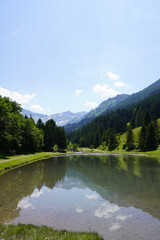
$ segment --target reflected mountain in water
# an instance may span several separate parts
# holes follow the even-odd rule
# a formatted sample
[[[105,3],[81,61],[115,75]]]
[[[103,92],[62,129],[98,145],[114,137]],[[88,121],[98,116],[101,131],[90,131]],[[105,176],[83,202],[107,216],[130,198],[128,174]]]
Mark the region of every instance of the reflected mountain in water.
[[[4,222],[12,220],[19,216],[22,205],[27,204],[23,198],[28,196],[33,197],[37,194],[41,194],[42,187],[45,186],[49,189],[60,188],[68,190],[76,188],[79,189],[90,189],[97,193],[90,197],[96,198],[98,193],[103,199],[108,200],[111,204],[115,204],[121,207],[128,207],[133,206],[146,212],[151,214],[155,218],[160,219],[160,160],[155,158],[149,158],[137,156],[110,156],[76,156],[61,158],[52,158],[34,163],[18,168],[0,176],[0,222]]]
[[[35,189],[40,190],[42,186],[46,185],[45,186],[52,189],[56,183],[62,181],[65,176],[66,169],[67,165],[67,162],[65,158],[52,158],[45,160],[26,165],[8,172],[0,176],[0,222],[4,222],[12,220],[16,218],[19,214],[20,209],[18,208],[18,204],[23,198],[27,196],[31,196]]]
[[[104,199],[116,204],[122,207],[128,207],[133,206],[151,214],[153,216],[160,219],[160,160],[154,158],[150,158],[139,156],[113,156],[90,156],[89,157],[79,156],[76,157],[77,161],[68,161],[67,173],[79,173],[78,175],[85,185],[102,196]],[[68,169],[72,169],[75,171],[68,171]]]

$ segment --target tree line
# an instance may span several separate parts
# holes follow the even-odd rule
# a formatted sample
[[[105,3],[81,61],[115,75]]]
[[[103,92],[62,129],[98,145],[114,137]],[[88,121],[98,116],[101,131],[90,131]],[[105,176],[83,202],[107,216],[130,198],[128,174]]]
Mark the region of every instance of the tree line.
[[[154,95],[128,107],[119,109],[115,111],[110,111],[110,112],[95,119],[91,122],[87,124],[82,128],[74,131],[68,134],[68,138],[72,143],[76,143],[81,147],[92,147],[96,148],[101,145],[106,145],[110,149],[114,149],[118,144],[118,140],[117,136],[127,131],[127,139],[124,148],[132,149],[134,147],[133,140],[133,136],[132,129],[142,126],[141,131],[139,138],[139,143],[138,148],[143,149],[156,148],[159,142],[158,125],[157,127],[156,121],[160,116],[160,93]]]
[[[21,153],[31,153],[44,150],[44,151],[63,150],[67,148],[67,139],[66,134],[64,128],[56,126],[54,120],[50,119],[44,124],[40,118],[36,124],[31,116],[28,118],[27,116],[23,117],[21,113],[21,106],[16,102],[6,97],[0,97],[0,153],[10,154]]]

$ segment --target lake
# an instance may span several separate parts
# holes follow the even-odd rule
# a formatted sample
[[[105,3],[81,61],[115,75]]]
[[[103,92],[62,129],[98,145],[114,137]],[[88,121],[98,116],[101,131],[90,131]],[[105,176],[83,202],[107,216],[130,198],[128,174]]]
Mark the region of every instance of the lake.
[[[71,231],[93,231],[97,232],[106,239],[115,240],[127,239],[134,240],[146,239],[150,240],[152,239],[156,240],[160,239],[160,158],[155,158],[140,156],[118,155],[102,155],[95,154],[91,155],[82,155],[52,158],[33,163],[16,169],[6,173],[0,176],[0,222],[17,224],[20,223],[52,226],[57,229],[65,229]]]

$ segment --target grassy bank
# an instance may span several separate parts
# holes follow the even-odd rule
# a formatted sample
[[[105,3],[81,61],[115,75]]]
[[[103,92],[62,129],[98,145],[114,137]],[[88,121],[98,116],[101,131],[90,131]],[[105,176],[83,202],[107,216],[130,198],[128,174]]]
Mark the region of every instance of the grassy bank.
[[[24,225],[18,224],[20,225],[4,225],[0,224],[0,239],[15,240],[62,240],[104,240],[97,235],[99,234],[93,233],[78,233],[68,232],[64,230],[62,231],[55,230],[52,228],[51,228],[44,226]]]
[[[45,159],[56,156],[64,155],[70,153],[68,154],[73,154],[73,152],[61,153],[56,153],[50,152],[48,153],[44,152],[40,152],[42,153],[38,153],[26,155],[8,156],[0,156],[0,174],[6,173],[5,172],[18,167],[24,165],[37,161],[44,159]],[[84,153],[99,153],[122,154],[133,154],[151,156],[160,157],[160,145],[159,148],[157,150],[149,151],[141,152],[143,151],[135,150],[135,149],[131,151],[124,150],[121,148],[119,148],[119,147],[112,151],[96,149],[83,148],[79,148],[79,152],[80,151]]]
[[[27,164],[44,159],[46,159],[50,157],[55,156],[64,155],[64,153],[55,153],[51,152],[51,153],[42,152],[40,153],[30,154],[26,155],[8,156],[1,156],[0,163],[0,174],[1,174],[9,170],[17,167],[20,166]]]
[[[127,154],[127,155],[129,154],[134,155],[132,154],[140,155],[151,156],[156,157],[160,157],[160,145],[159,148],[156,150],[148,151],[144,151],[134,150],[136,149],[129,151],[121,149],[118,149],[120,148],[111,151],[107,150],[93,149],[88,148],[84,148],[78,149],[81,151],[85,153],[101,153],[105,154],[103,153],[112,154]]]

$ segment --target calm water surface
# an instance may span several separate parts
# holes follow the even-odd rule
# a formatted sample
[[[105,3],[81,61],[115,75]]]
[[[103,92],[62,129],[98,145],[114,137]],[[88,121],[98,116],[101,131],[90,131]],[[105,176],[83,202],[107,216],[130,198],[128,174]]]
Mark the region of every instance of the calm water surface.
[[[160,240],[160,159],[135,156],[100,156],[94,155],[92,156],[79,156],[51,158],[47,160],[37,162],[11,171],[5,174],[0,176],[0,222],[23,223],[30,223],[38,225],[47,225],[59,229],[63,229],[75,231],[96,231],[106,239],[114,240],[129,239],[138,240],[142,239],[155,240]]]

